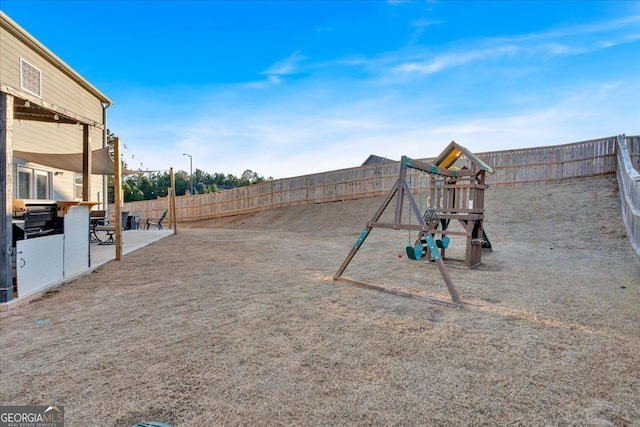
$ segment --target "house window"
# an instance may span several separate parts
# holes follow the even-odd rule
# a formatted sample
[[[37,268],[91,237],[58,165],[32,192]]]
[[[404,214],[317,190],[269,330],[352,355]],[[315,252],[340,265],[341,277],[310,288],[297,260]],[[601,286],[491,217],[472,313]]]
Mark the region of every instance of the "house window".
[[[52,172],[19,166],[18,171],[18,198],[27,199],[52,199]]]
[[[26,169],[20,168],[18,172],[18,198],[22,199],[26,199],[30,198],[31,194],[31,186],[32,188],[31,181],[32,171]]]
[[[36,170],[35,172],[36,178],[35,182],[36,186],[36,199],[46,199],[50,198],[49,194],[50,184],[49,186],[50,180],[48,172]]]
[[[21,58],[20,63],[20,85],[22,89],[38,97],[42,97],[42,90],[41,71],[37,68],[25,60]]]
[[[75,192],[74,192],[76,200],[82,200],[83,198],[83,174],[81,173],[75,173]]]

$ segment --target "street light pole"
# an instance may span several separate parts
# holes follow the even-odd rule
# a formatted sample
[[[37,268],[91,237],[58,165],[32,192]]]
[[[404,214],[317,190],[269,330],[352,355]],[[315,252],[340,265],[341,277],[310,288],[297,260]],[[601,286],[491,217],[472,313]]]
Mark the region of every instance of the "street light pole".
[[[187,156],[190,157],[190,194],[192,195],[194,194],[193,187],[193,177],[192,160],[192,156],[188,154],[184,153],[183,152],[183,156]]]

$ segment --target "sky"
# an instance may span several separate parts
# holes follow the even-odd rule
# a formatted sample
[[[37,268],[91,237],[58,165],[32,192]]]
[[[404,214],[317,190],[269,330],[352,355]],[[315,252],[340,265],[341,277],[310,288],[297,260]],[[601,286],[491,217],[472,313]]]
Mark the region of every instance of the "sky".
[[[413,158],[436,157],[452,139],[476,153],[570,143],[621,134],[640,135],[640,1],[505,1],[360,1],[84,0],[1,0],[0,9],[114,102],[108,110],[108,128],[123,141],[123,158],[131,170],[196,170],[240,176],[246,170],[275,179],[360,166],[371,154],[398,160],[403,154]]]

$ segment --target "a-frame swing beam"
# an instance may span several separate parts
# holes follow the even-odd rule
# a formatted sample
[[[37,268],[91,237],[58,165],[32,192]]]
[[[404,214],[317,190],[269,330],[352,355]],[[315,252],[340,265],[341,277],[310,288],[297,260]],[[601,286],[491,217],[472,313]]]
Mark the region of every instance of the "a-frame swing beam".
[[[440,174],[454,177],[459,175],[456,171],[452,171],[430,164],[413,160],[403,155],[401,162],[399,177],[370,221],[366,225],[364,229],[334,276],[334,280],[364,288],[378,290],[401,296],[426,300],[430,302],[462,308],[462,303],[431,234],[429,233],[430,227],[426,223],[413,196],[412,191],[406,181],[406,168],[412,168],[431,173]],[[370,233],[375,227],[399,230],[417,230],[425,237],[428,247],[445,283],[452,300],[451,302],[388,288],[378,285],[366,283],[341,277],[343,273]],[[402,212],[403,200],[406,195],[411,209],[417,220],[417,225],[402,223]],[[394,223],[379,223],[378,221],[396,194],[396,205]]]
[[[375,224],[389,204],[391,200],[398,190],[399,180],[398,180],[387,195],[382,204],[370,222],[367,223],[365,228],[353,246],[337,272],[334,276],[334,280],[338,280],[361,246],[368,236],[373,227],[372,223]]]

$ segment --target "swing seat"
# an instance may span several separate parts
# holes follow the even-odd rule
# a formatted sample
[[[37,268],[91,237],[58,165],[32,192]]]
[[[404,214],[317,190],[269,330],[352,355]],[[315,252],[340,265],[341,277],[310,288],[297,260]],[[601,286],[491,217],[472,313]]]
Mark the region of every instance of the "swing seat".
[[[409,246],[406,247],[406,252],[408,257],[413,260],[418,260],[422,257],[424,250],[423,246],[420,244],[416,244],[415,247]]]
[[[436,242],[436,246],[441,249],[445,249],[449,246],[450,240],[451,239],[447,236],[445,236],[441,239],[437,239]]]

